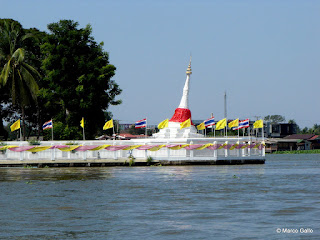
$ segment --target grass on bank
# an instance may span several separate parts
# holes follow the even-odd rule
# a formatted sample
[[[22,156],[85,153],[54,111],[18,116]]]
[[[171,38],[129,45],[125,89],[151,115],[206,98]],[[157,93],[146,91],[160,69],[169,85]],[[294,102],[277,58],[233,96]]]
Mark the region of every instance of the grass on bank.
[[[271,154],[320,154],[320,149],[315,149],[313,150],[301,150],[285,151],[276,151]]]

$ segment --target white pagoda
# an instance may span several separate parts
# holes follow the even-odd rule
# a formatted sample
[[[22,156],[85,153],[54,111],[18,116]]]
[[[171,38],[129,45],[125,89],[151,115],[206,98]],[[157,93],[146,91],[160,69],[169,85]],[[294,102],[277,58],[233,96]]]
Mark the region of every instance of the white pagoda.
[[[162,129],[157,133],[153,134],[153,137],[158,138],[201,138],[205,137],[201,134],[198,134],[196,129],[194,125],[193,125],[191,120],[191,125],[192,126],[186,128],[180,129],[180,124],[190,118],[191,119],[191,112],[189,108],[189,100],[188,102],[189,94],[189,89],[190,75],[192,74],[191,65],[191,57],[190,60],[186,73],[186,79],[181,100],[179,105],[171,119],[169,121],[168,127]]]

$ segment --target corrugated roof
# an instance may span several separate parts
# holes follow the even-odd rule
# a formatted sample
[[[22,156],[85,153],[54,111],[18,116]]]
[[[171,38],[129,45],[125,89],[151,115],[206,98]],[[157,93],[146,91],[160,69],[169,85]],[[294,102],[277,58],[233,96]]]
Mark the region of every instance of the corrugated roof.
[[[269,138],[264,141],[267,143],[296,143],[300,140],[298,139],[292,139],[276,138]]]
[[[315,140],[319,138],[319,135],[316,135],[314,136],[307,140]]]
[[[316,135],[312,134],[292,134],[294,135],[290,135],[283,138],[286,139],[297,139],[308,140],[314,136]]]

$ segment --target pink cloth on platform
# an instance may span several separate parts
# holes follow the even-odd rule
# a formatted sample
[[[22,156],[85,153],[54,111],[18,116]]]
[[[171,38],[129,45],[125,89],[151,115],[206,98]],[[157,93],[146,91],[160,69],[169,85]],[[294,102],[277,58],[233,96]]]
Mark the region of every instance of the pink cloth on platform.
[[[120,150],[131,146],[129,145],[113,145],[115,146],[110,146],[106,148],[106,150],[111,151],[115,151]]]
[[[70,146],[68,145],[55,145],[49,148],[51,149],[60,148],[65,148]]]
[[[85,151],[93,149],[100,146],[101,145],[87,145],[85,146],[81,146],[77,148],[76,147],[76,151]]]
[[[141,150],[145,150],[152,149],[150,148],[161,146],[159,145],[144,145],[139,147],[136,149]]]
[[[180,144],[169,144],[165,146],[168,148],[173,148],[171,147],[182,146]]]
[[[33,148],[35,147],[33,146],[20,146],[22,147],[9,148],[9,150],[16,152],[20,152],[32,149]]]
[[[255,144],[251,144],[247,147],[249,148],[253,148],[257,145]]]
[[[217,144],[207,147],[208,149],[212,150],[216,150],[223,144]]]
[[[228,144],[224,146],[224,149],[230,149],[232,146],[232,144]]]
[[[244,144],[240,144],[234,148],[239,149],[240,149],[244,146],[246,145]]]
[[[186,146],[185,149],[190,150],[192,150],[203,146],[203,144],[191,144],[193,145]]]

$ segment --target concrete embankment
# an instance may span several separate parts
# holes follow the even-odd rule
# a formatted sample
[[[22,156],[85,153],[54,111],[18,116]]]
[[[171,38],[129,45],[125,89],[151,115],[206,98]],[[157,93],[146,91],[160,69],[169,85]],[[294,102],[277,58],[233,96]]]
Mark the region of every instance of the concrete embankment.
[[[200,165],[229,165],[252,164],[264,164],[266,160],[262,159],[247,159],[229,160],[225,159],[219,160],[205,160],[201,161],[197,160],[176,160],[172,161],[164,160],[152,160],[151,162],[143,159],[136,159],[133,161],[127,158],[116,159],[85,159],[87,160],[79,159],[69,159],[66,161],[65,159],[49,160],[38,160],[40,159],[32,160],[17,160],[9,159],[0,161],[0,167],[57,167],[97,167],[120,166],[146,166],[153,165],[157,166],[162,165]]]

